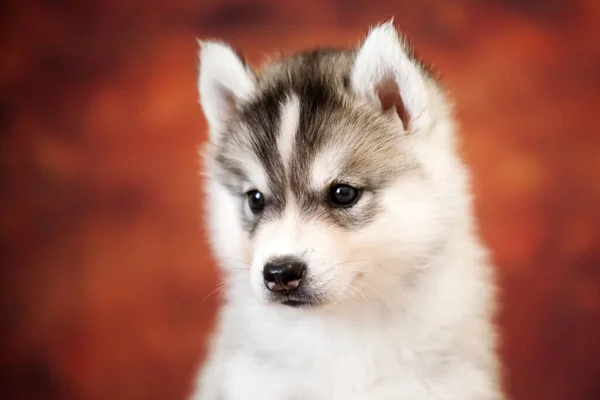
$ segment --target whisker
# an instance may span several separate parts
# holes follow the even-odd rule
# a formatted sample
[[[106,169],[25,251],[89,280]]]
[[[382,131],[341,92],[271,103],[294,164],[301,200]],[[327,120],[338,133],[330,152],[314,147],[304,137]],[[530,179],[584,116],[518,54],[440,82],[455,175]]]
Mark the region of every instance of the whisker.
[[[204,303],[212,296],[224,288],[227,284],[227,282],[223,282],[219,284],[218,284],[216,288],[204,298],[203,303]]]

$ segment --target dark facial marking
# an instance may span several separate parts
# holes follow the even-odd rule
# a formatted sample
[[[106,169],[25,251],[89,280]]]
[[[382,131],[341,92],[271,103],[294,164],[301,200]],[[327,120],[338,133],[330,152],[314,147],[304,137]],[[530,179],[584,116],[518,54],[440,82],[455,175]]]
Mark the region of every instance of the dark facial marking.
[[[269,195],[265,197],[263,211],[245,224],[248,232],[253,233],[262,221],[279,218],[286,207],[286,194],[292,193],[301,210],[304,217],[324,220],[346,229],[356,229],[372,221],[378,211],[377,194],[389,181],[394,179],[404,166],[397,162],[398,132],[389,132],[389,120],[372,110],[362,109],[354,105],[348,78],[353,53],[327,49],[323,49],[294,55],[279,62],[258,77],[259,88],[256,97],[243,106],[236,119],[236,123],[244,125],[245,129],[235,129],[234,124],[217,160],[233,181],[244,175],[244,166],[235,163],[235,154],[241,151],[250,151],[257,155],[267,175]],[[344,176],[334,177],[337,181],[364,189],[365,193],[354,207],[348,208],[330,207],[328,186],[317,192],[310,183],[312,166],[317,155],[324,149],[338,147],[348,150],[348,156],[342,168],[345,172]],[[298,97],[300,105],[299,123],[291,156],[288,165],[284,165],[278,150],[277,143],[283,106],[292,93]],[[228,147],[237,148],[237,151],[227,152]],[[241,195],[242,203],[247,199]]]

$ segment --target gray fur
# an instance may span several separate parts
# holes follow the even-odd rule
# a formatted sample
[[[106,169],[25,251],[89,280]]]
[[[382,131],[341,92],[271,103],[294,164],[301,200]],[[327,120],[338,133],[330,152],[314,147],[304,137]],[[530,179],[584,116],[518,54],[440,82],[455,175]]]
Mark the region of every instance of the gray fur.
[[[253,98],[240,106],[240,110],[231,120],[216,153],[216,159],[222,181],[233,193],[243,199],[239,184],[245,177],[244,167],[239,161],[238,154],[248,152],[256,154],[268,175],[271,193],[264,215],[246,223],[248,232],[254,231],[261,220],[279,218],[287,205],[286,193],[293,194],[306,219],[316,218],[329,221],[347,229],[357,229],[372,221],[378,210],[377,193],[401,174],[420,169],[417,163],[403,144],[403,136],[391,122],[391,116],[356,97],[348,88],[348,77],[355,52],[347,50],[319,49],[309,52],[299,53],[287,58],[282,58],[270,64],[257,75],[257,93]],[[348,150],[348,156],[336,183],[348,183],[358,187],[368,193],[358,210],[348,209],[342,210],[329,208],[326,203],[327,187],[318,193],[310,188],[307,173],[318,153],[329,148]],[[287,165],[283,165],[277,146],[278,129],[283,105],[292,94],[298,96],[300,103],[300,122],[295,137],[293,154]]]

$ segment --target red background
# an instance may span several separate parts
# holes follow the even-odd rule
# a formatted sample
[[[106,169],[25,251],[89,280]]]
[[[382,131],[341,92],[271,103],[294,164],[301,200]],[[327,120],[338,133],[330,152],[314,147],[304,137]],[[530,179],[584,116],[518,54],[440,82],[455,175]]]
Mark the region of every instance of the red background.
[[[26,399],[180,399],[190,387],[196,366],[204,353],[204,340],[212,325],[219,294],[211,295],[218,280],[201,225],[198,145],[205,139],[205,125],[196,95],[197,37],[218,37],[231,42],[256,63],[276,49],[287,51],[319,45],[347,45],[356,43],[371,24],[395,16],[395,23],[409,36],[419,52],[442,72],[456,102],[466,159],[473,169],[477,211],[483,236],[491,248],[500,274],[503,310],[499,316],[508,390],[514,400],[600,399],[600,139],[598,118],[600,106],[600,3],[596,0],[397,1],[317,0],[258,1],[142,0],[69,1],[15,0],[0,4],[0,203],[1,207],[0,398]]]

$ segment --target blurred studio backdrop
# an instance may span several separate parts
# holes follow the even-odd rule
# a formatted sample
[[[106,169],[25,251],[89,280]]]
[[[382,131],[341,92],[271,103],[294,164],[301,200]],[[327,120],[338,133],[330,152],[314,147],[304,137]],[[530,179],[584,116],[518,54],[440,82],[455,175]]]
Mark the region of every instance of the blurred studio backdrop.
[[[0,346],[0,399],[181,399],[191,386],[196,366],[204,356],[206,335],[211,329],[220,295],[214,294],[219,278],[207,246],[202,225],[198,149],[207,132],[196,94],[197,38],[220,37],[241,50],[253,64],[275,50],[286,52],[321,45],[355,45],[371,25],[394,16],[396,25],[407,34],[421,55],[440,71],[456,102],[465,158],[473,170],[477,214],[484,239],[492,249],[502,288],[502,310],[499,317],[508,393],[516,400],[600,400],[600,27],[600,2],[596,0],[400,0],[382,1],[334,0],[239,1],[227,0],[109,0],[87,1],[13,0],[0,3]]]

